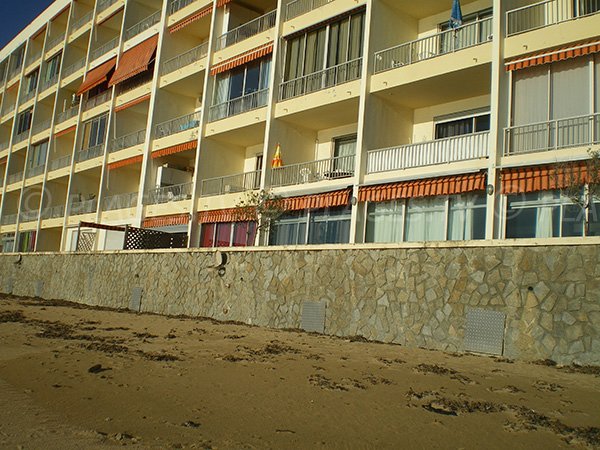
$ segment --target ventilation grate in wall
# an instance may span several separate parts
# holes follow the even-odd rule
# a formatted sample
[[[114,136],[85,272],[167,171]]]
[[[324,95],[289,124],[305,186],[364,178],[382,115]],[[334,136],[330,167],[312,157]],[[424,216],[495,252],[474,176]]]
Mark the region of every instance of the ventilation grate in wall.
[[[302,306],[301,328],[306,331],[311,332],[324,333],[325,327],[325,322],[326,306],[325,302],[304,302]]]
[[[141,310],[141,306],[142,288],[140,287],[133,287],[132,292],[130,300],[129,309],[132,311],[138,312]]]
[[[506,314],[502,312],[477,308],[470,308],[467,310],[465,335],[464,342],[465,350],[482,353],[503,355]]]

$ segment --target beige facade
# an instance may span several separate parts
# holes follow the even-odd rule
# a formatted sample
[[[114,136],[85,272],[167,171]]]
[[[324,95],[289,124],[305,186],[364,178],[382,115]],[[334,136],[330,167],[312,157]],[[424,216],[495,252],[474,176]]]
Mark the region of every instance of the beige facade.
[[[74,249],[80,222],[150,228],[173,233],[187,232],[190,247],[264,244],[279,245],[526,238],[554,238],[600,235],[600,203],[593,198],[583,210],[563,195],[552,172],[557,162],[586,160],[600,142],[600,3],[596,0],[492,0],[462,1],[463,25],[449,29],[451,0],[398,1],[388,0],[76,0],[57,0],[0,52],[0,244],[5,251],[60,251]],[[264,189],[288,199],[289,209],[262,239],[249,238],[251,224],[237,222],[231,211],[247,191]],[[119,239],[101,229],[93,242],[95,250],[119,249]],[[272,167],[276,147],[280,146],[284,165]]]

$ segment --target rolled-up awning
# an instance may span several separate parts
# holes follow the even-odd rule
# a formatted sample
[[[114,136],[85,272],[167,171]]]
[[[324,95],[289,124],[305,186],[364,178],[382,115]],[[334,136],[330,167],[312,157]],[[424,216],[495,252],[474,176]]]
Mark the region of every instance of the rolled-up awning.
[[[119,112],[127,109],[136,105],[144,102],[150,99],[151,98],[151,94],[147,94],[130,101],[123,104],[114,108],[114,113]]]
[[[226,60],[212,66],[210,72],[212,76],[229,70],[265,56],[273,52],[273,42],[271,42],[255,48],[235,57]]]
[[[116,64],[116,58],[112,58],[104,63],[88,72],[82,84],[78,90],[76,95],[81,95],[106,81],[109,79],[110,72],[113,70]]]
[[[185,143],[179,144],[155,151],[151,153],[152,160],[160,157],[182,152],[184,151],[196,149],[198,144],[197,140],[193,140]]]
[[[346,206],[350,204],[351,192],[351,188],[325,193],[294,197],[290,197],[282,199],[282,209],[285,211],[294,211],[310,209],[316,209]]]
[[[67,128],[61,131],[55,133],[54,137],[57,138],[68,134],[75,131],[77,126],[75,125],[72,126]]]
[[[233,0],[217,0],[217,4],[216,5],[217,7],[221,7],[231,2]]]
[[[142,228],[156,228],[177,225],[181,225],[188,224],[190,219],[190,214],[179,214],[175,215],[152,217],[146,218],[142,223]]]
[[[518,194],[558,189],[562,189],[573,183],[581,184],[582,185],[590,181],[591,177],[588,173],[588,167],[585,162],[575,162],[564,167],[548,166],[534,166],[506,169],[501,172],[502,194]]]
[[[136,156],[114,162],[107,165],[108,170],[114,170],[123,167],[135,164],[140,163],[144,160],[142,155],[138,155]]]
[[[240,222],[253,221],[253,214],[248,214],[246,211],[242,212],[237,208],[230,208],[226,209],[212,210],[198,212],[198,223],[217,223]]]
[[[600,52],[600,40],[596,37],[594,40],[570,44],[552,49],[548,49],[509,60],[505,62],[506,71],[510,71],[517,70],[564,60]]]
[[[169,27],[169,32],[172,33],[176,32],[184,28],[194,22],[208,15],[212,12],[213,8],[212,4],[203,9],[181,20],[175,24]]]
[[[113,86],[145,71],[148,69],[156,50],[158,42],[158,35],[155,35],[123,53],[120,58],[118,66],[109,82],[109,86]]]

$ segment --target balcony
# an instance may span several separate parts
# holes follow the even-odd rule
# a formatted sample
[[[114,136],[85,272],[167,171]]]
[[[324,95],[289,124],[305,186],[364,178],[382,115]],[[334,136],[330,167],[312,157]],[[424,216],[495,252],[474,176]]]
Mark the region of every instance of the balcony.
[[[93,159],[102,156],[104,153],[104,144],[100,144],[83,150],[78,151],[76,155],[76,162],[81,162]]]
[[[137,206],[138,192],[131,192],[133,193],[128,193],[109,196],[104,199],[104,211],[110,211],[122,209],[132,208]]]
[[[9,146],[9,142],[7,141],[2,141],[4,142],[0,142],[0,152],[7,149]]]
[[[169,15],[173,14],[178,11],[193,3],[193,2],[197,0],[172,0],[169,6]]]
[[[157,11],[134,25],[127,29],[125,33],[125,40],[128,40],[149,29],[156,24],[160,22],[161,18],[161,11]]]
[[[97,200],[92,198],[91,200],[79,201],[72,200],[71,204],[70,213],[71,216],[78,215],[86,214],[95,213],[97,209]]]
[[[19,144],[19,143],[23,142],[29,138],[29,136],[30,130],[26,130],[16,135],[13,140],[13,145]]]
[[[260,185],[261,171],[255,171],[226,176],[207,179],[202,181],[201,196],[213,196],[259,189]]]
[[[51,127],[51,119],[47,119],[43,121],[35,124],[32,128],[32,136],[47,130]]]
[[[200,112],[196,112],[163,122],[155,126],[155,138],[157,139],[169,136],[181,132],[198,128],[200,121]]]
[[[67,155],[62,157],[61,157],[54,160],[50,161],[49,166],[49,171],[53,171],[61,169],[70,165],[71,161],[71,155]]]
[[[138,145],[145,143],[146,129],[145,129],[131,133],[125,135],[114,139],[110,141],[109,146],[109,153],[115,152]]]
[[[147,204],[152,205],[187,200],[192,198],[193,182],[169,186],[151,189],[147,193]]]
[[[87,99],[83,105],[83,111],[87,111],[95,107],[107,102],[111,99],[112,95],[112,89],[108,89],[108,90],[101,93],[91,98]]]
[[[489,156],[489,131],[419,143],[368,151],[367,156],[367,174],[420,167],[485,158]]]
[[[162,75],[166,75],[196,62],[207,56],[208,52],[208,42],[204,42],[198,46],[175,57],[169,59],[164,62],[162,66]]]
[[[73,106],[65,111],[58,113],[56,117],[56,123],[58,124],[66,121],[78,115],[79,110],[79,106]]]
[[[2,216],[1,220],[1,224],[4,225],[12,225],[16,224],[17,220],[17,214],[6,214]]]
[[[90,22],[92,20],[94,12],[91,10],[80,18],[72,22],[70,28],[70,32],[74,32],[80,29]]]
[[[36,89],[31,90],[31,91],[21,94],[20,99],[20,104],[23,104],[29,101],[35,97],[36,93]]]
[[[492,37],[492,18],[486,18],[465,25],[454,30],[449,30],[430,36],[399,45],[376,53],[375,58],[375,74],[399,67],[451,53],[491,41]]]
[[[317,8],[333,2],[335,0],[294,0],[287,4],[286,11],[286,19],[289,20],[304,14]]]
[[[218,104],[210,107],[208,120],[212,122],[236,115],[266,106],[268,102],[269,89],[264,89],[241,97],[230,100],[224,103]]]
[[[7,104],[6,108],[3,108],[2,112],[2,116],[4,116],[14,112],[16,106],[14,102],[13,104],[12,102]]]
[[[24,174],[24,173],[25,172],[21,171],[7,176],[7,185],[9,185],[20,182],[22,181]]]
[[[596,144],[600,143],[600,113],[589,115],[556,120],[520,126],[505,128],[505,147],[504,152],[505,156],[571,148]]]
[[[8,81],[9,81],[18,76],[19,75],[20,75],[22,68],[21,64],[20,66],[12,68],[9,72],[8,75]]]
[[[37,221],[39,216],[39,211],[35,210],[36,211],[21,211],[20,214],[20,221],[23,222],[30,222]]]
[[[303,163],[287,165],[278,168],[274,168],[271,173],[271,187],[278,187],[312,183],[321,181],[342,179],[354,176],[354,167],[355,155],[347,155]]]
[[[65,33],[63,33],[49,40],[48,41],[46,45],[46,51],[50,50],[59,45],[63,43],[64,43],[65,37],[66,37]]]
[[[279,99],[281,101],[304,95],[326,89],[361,78],[362,66],[362,57],[354,60],[317,72],[298,78],[283,82],[280,86]]]
[[[90,52],[90,61],[94,61],[117,47],[119,43],[119,37],[115,37],[109,41],[99,47],[95,49]]]
[[[507,36],[510,36],[564,22],[577,18],[582,17],[600,12],[600,0],[594,0],[572,1],[570,0],[548,0],[537,3],[512,10],[507,12],[506,29]]]
[[[26,178],[32,178],[43,174],[45,170],[45,164],[44,164],[33,167],[29,168],[28,168],[26,172]]]
[[[44,81],[40,84],[40,92],[42,92],[50,88],[58,83],[59,78],[59,74],[57,73],[49,79]]]
[[[73,74],[84,67],[86,62],[86,58],[83,58],[79,60],[68,66],[63,69],[63,78],[66,78]]]
[[[97,4],[97,12],[98,14],[107,9],[118,1],[119,0],[99,0]]]
[[[26,67],[27,67],[40,59],[42,55],[41,52],[41,50],[38,51],[30,54],[29,54],[26,60]]]
[[[48,208],[44,208],[41,215],[42,219],[51,219],[60,218],[64,217],[65,213],[65,206],[63,205],[59,205],[51,207]]]
[[[220,50],[268,30],[275,26],[277,10],[275,10],[250,21],[236,28],[231,30],[217,38],[216,46],[216,50]]]

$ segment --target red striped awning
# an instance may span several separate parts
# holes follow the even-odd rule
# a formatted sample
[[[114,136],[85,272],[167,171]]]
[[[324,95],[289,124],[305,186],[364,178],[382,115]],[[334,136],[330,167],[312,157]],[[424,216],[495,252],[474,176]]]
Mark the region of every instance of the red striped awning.
[[[436,196],[441,195],[452,195],[478,191],[484,191],[486,187],[486,177],[485,173],[473,173],[475,174],[458,175],[407,181],[382,185],[366,186],[359,187],[359,202],[382,202],[406,198],[412,198]]]
[[[110,163],[107,165],[108,170],[113,170],[130,165],[140,163],[144,160],[142,155],[137,155],[139,156],[136,156],[121,160]]]
[[[88,72],[82,84],[78,90],[77,95],[79,96],[108,80],[110,73],[114,68],[116,64],[116,57],[109,60],[97,67]]]
[[[118,112],[125,110],[136,105],[144,102],[150,99],[151,95],[152,94],[147,94],[138,98],[125,103],[119,106],[114,108],[115,113]]]
[[[367,6],[362,5],[329,18],[294,32],[283,37],[284,40],[289,40],[317,29],[323,28],[330,24],[338,21],[348,17],[351,15],[359,13],[365,10]]]
[[[221,7],[231,2],[233,0],[217,0],[217,4],[216,5],[217,7]]]
[[[198,143],[196,139],[192,141],[189,141],[185,143],[179,144],[162,149],[152,152],[151,157],[153,159],[182,152],[189,150],[193,150],[197,148]]]
[[[539,52],[534,53],[507,61],[505,64],[506,71],[512,71],[569,59],[600,52],[600,40],[596,39],[589,41],[571,44],[553,49],[549,49]]]
[[[169,32],[172,33],[176,32],[184,28],[194,22],[210,14],[213,10],[213,6],[209,5],[201,10],[181,20],[175,24],[169,27]]]
[[[142,228],[154,228],[170,226],[179,225],[184,225],[189,223],[190,218],[190,214],[179,214],[175,215],[152,217],[146,218],[142,223]]]
[[[254,221],[254,215],[250,214],[250,218],[248,213],[237,208],[227,208],[229,209],[224,209],[205,211],[198,212],[198,222],[202,224],[205,223],[218,223],[241,222]]]
[[[158,33],[148,39],[133,47],[122,54],[117,67],[109,83],[109,87],[119,83],[148,70],[149,66],[152,61],[155,54],[158,42]]]
[[[291,197],[282,199],[282,209],[286,211],[294,211],[310,209],[330,208],[331,207],[346,206],[350,204],[351,192],[351,188],[347,189],[319,194]]]
[[[575,162],[558,168],[555,166],[535,166],[507,169],[501,172],[502,194],[518,194],[558,189],[562,189],[573,183],[582,185],[590,181],[589,168],[585,162]]]
[[[75,131],[76,129],[76,125],[74,125],[72,126],[67,128],[63,130],[56,133],[54,134],[55,138],[57,138],[65,135]]]
[[[270,42],[254,49],[248,51],[242,54],[224,61],[212,66],[210,74],[215,75],[229,70],[265,56],[273,52],[273,42]]]

